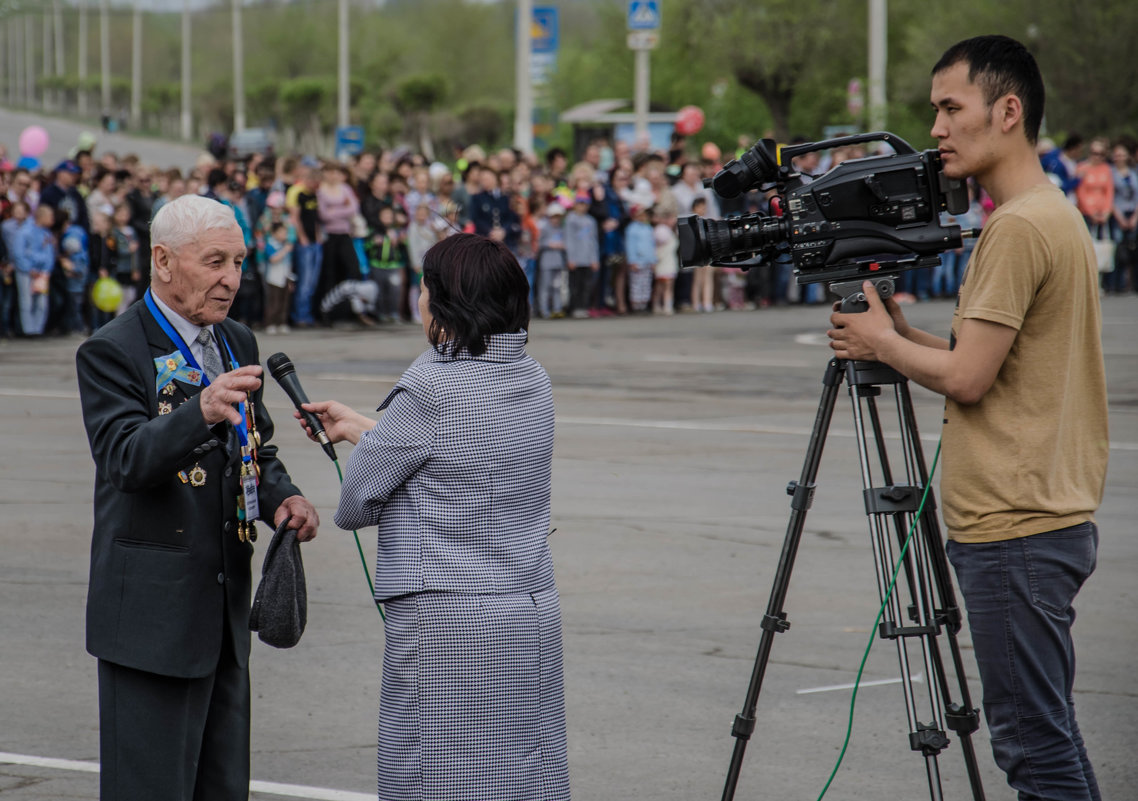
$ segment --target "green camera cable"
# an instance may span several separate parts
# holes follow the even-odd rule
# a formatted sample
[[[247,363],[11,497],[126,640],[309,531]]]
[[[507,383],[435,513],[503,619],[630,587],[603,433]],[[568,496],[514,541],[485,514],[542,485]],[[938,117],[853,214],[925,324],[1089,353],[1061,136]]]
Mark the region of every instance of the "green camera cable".
[[[371,576],[362,548],[357,531],[353,530],[353,534],[369,588],[370,596],[373,600],[380,615],[382,620],[387,620],[381,604],[375,597],[374,585]],[[334,460],[341,486],[343,485],[343,475],[338,460]]]
[[[849,745],[852,733],[857,694],[864,669],[873,644],[877,638],[876,634],[883,615],[895,588],[897,579],[926,503],[938,463],[941,446],[939,439],[920,504],[916,512],[901,551],[889,585],[871,630],[870,638],[859,666],[853,689],[845,739],[835,765],[821,793],[818,797],[818,801],[822,801],[833,781],[841,765]]]

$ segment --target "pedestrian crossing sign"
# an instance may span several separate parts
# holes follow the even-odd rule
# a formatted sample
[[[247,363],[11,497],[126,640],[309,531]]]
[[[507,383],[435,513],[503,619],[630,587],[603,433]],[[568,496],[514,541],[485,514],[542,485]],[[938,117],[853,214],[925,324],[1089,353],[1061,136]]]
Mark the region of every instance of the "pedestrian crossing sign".
[[[660,0],[629,0],[628,7],[628,29],[633,31],[654,30],[660,28]]]

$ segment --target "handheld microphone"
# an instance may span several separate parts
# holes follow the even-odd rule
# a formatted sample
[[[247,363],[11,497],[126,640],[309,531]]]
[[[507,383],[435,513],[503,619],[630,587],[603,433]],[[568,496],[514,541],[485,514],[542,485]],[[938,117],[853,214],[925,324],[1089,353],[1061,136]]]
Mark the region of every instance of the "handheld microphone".
[[[270,374],[278,383],[300,413],[310,429],[319,441],[325,453],[335,462],[337,458],[334,448],[323,427],[316,415],[302,408],[302,404],[309,402],[296,374],[294,365],[289,358],[282,352],[269,357],[266,364]]]

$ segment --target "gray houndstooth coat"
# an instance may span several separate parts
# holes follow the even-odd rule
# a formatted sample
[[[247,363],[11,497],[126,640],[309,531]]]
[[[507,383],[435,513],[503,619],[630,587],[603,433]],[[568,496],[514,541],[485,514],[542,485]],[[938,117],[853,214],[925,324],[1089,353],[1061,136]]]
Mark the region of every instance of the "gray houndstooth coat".
[[[376,428],[364,435],[350,457],[335,522],[344,529],[379,525],[375,597],[385,602],[387,618],[379,726],[378,775],[379,799],[536,799],[569,799],[563,683],[560,610],[548,543],[554,415],[550,382],[543,368],[525,353],[526,333],[493,335],[486,353],[476,358],[463,351],[455,359],[428,349],[409,367],[380,408],[386,411]]]

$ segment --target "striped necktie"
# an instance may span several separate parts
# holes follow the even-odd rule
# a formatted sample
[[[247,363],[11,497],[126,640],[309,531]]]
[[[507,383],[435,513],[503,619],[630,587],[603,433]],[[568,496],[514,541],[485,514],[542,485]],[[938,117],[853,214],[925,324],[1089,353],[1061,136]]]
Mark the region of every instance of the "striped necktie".
[[[220,357],[213,337],[208,328],[202,328],[197,338],[197,342],[201,344],[203,355],[203,366],[207,378],[212,382],[224,371]]]

